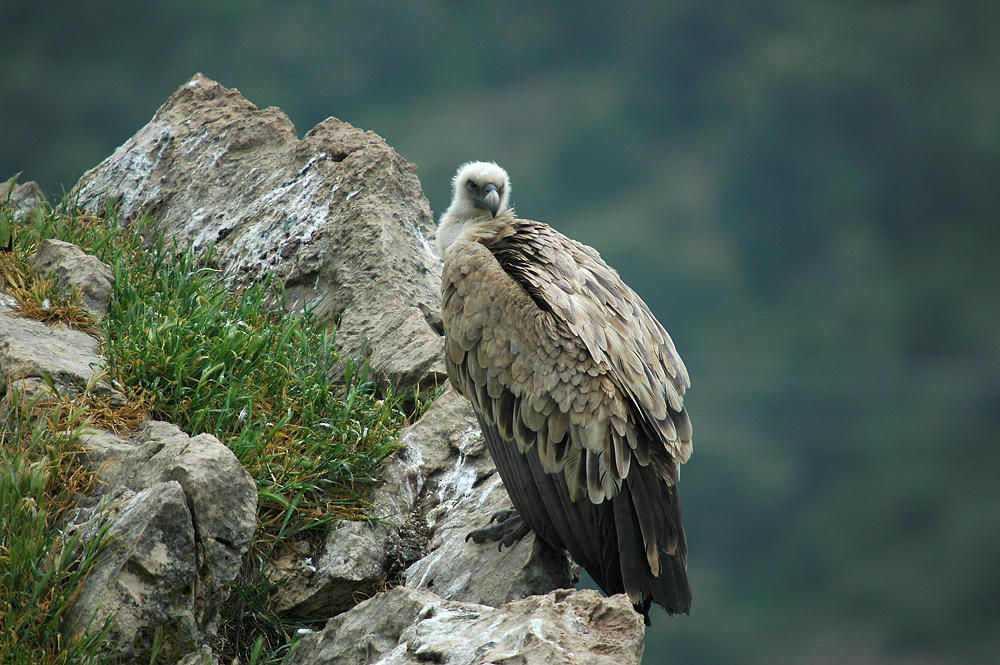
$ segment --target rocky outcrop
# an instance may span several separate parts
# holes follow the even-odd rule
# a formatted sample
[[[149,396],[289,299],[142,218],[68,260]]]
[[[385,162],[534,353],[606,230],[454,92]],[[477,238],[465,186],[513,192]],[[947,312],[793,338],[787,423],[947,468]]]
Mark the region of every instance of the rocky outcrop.
[[[0,206],[7,207],[11,210],[13,220],[18,220],[26,213],[32,211],[40,204],[46,202],[46,198],[37,182],[33,181],[22,183],[16,183],[15,178],[11,178],[0,184]]]
[[[75,292],[79,295],[81,305],[97,317],[102,317],[107,311],[115,278],[111,267],[101,261],[97,257],[87,254],[76,245],[56,239],[47,239],[40,242],[32,259],[35,269],[39,272],[55,278],[58,284],[58,291],[61,297],[68,298]]]
[[[417,423],[402,433],[401,440],[407,447],[390,464],[393,468],[385,483],[391,487],[395,478],[406,477],[408,486],[416,490],[415,519],[419,519],[430,535],[423,549],[426,553],[406,568],[404,581],[407,588],[431,590],[444,598],[496,606],[528,595],[546,593],[556,588],[572,587],[576,581],[571,561],[530,534],[513,547],[500,550],[495,543],[478,543],[465,539],[469,531],[487,525],[494,514],[512,507],[483,439],[468,401],[450,388]],[[388,500],[375,504],[389,517]],[[383,493],[397,497],[403,493],[383,488]]]
[[[79,441],[86,453],[82,461],[96,474],[100,495],[84,498],[61,527],[66,539],[80,533],[82,545],[89,546],[98,538],[106,544],[101,558],[80,589],[76,602],[63,624],[67,637],[102,627],[107,618],[113,617],[108,649],[124,662],[147,662],[156,634],[162,639],[161,653],[175,661],[189,653],[201,653],[217,634],[220,605],[226,600],[256,528],[256,486],[230,450],[209,434],[190,438],[173,425],[151,421],[132,436],[124,439],[104,431],[91,431]],[[126,405],[126,398],[106,381],[96,338],[63,325],[51,326],[18,316],[6,299],[0,296],[0,386],[3,390],[0,415],[8,413],[14,399],[27,403],[54,393],[71,397],[86,392],[106,399],[111,405]],[[62,253],[79,258],[82,252],[73,245]]]
[[[90,537],[107,529],[104,554],[83,585],[65,624],[66,633],[73,636],[93,626],[102,626],[106,617],[113,617],[109,642],[116,656],[127,662],[148,662],[155,632],[160,631],[163,662],[172,662],[213,642],[218,630],[221,604],[226,600],[256,528],[257,493],[255,483],[230,450],[209,434],[189,437],[172,424],[147,421],[132,439],[123,439],[106,432],[88,433],[79,442],[85,452],[85,463],[96,475],[103,493],[78,510],[67,529],[70,534],[81,530]]]
[[[156,484],[140,492],[117,491],[108,495],[109,502],[94,507],[89,519],[70,528],[68,534],[82,528],[89,541],[107,527],[104,554],[87,579],[62,628],[71,639],[112,619],[107,643],[110,651],[127,663],[149,660],[155,632],[165,633],[165,655],[176,660],[199,647],[203,635],[195,619],[193,591],[197,584],[197,552],[192,517],[181,485],[174,480]]]
[[[176,92],[145,127],[77,184],[77,200],[96,208],[106,194],[119,200],[123,222],[150,213],[149,233],[201,248],[214,244],[216,264],[239,286],[273,273],[281,280],[294,307],[309,307],[335,325],[342,354],[367,353],[377,373],[404,388],[435,385],[444,379],[439,314],[439,264],[429,246],[435,230],[414,170],[378,137],[331,118],[299,140],[286,116],[276,109],[258,110],[238,93],[198,75]],[[495,543],[466,542],[466,534],[511,505],[465,399],[446,389],[419,421],[401,433],[402,448],[389,458],[370,497],[372,520],[344,523],[317,546],[301,540],[279,555],[273,606],[288,617],[329,621],[323,630],[306,635],[292,661],[300,665],[327,663],[638,663],[642,653],[643,622],[625,597],[564,589],[575,582],[572,562],[530,535],[501,553]],[[162,636],[161,662],[193,664],[212,657],[210,645],[218,628],[219,610],[249,546],[255,524],[256,490],[230,451],[209,435],[189,437],[170,424],[153,422],[126,437],[98,431],[81,438],[85,460],[104,487],[99,496],[84,499],[64,525],[67,534],[107,535],[105,555],[88,578],[66,623],[67,638],[113,615],[111,645],[121,662],[147,662],[154,634]],[[123,400],[101,377],[96,343],[69,336],[76,331],[21,320],[0,309],[0,375],[12,386],[47,385],[49,375],[59,391],[105,390]]]
[[[98,341],[86,333],[61,325],[51,326],[15,315],[10,304],[0,300],[0,385],[6,389],[0,404],[0,416],[6,413],[15,394],[25,401],[51,394],[53,387],[59,395],[69,396],[85,392],[106,397],[112,405],[125,405],[125,397],[104,379],[103,359],[98,352]]]
[[[273,273],[285,286],[290,307],[311,307],[321,319],[337,325],[337,346],[344,357],[369,356],[374,371],[406,391],[442,383],[444,376],[439,302],[440,264],[431,247],[436,228],[413,165],[403,159],[378,136],[331,117],[298,139],[292,122],[277,108],[258,109],[240,94],[198,74],[171,96],[148,124],[97,167],[84,175],[75,190],[82,204],[98,210],[105,195],[118,199],[123,220],[150,213],[149,236],[160,233],[184,246],[205,247],[214,243],[216,264],[237,284],[252,284]]]
[[[495,543],[477,543],[464,539],[470,530],[486,525],[494,513],[512,507],[484,443],[468,401],[449,388],[415,424],[401,432],[402,449],[389,458],[381,470],[382,481],[370,497],[373,522],[347,522],[329,535],[320,551],[297,550],[281,559],[287,582],[274,596],[279,610],[300,619],[325,618],[352,607],[354,594],[368,595],[396,577],[412,589],[429,589],[445,598],[496,606],[525,596],[573,586],[575,579],[570,560],[530,534],[514,546],[501,552]]]
[[[604,600],[597,591],[559,591],[512,602],[498,608],[446,600],[426,591],[397,588],[369,600],[330,621],[323,631],[305,636],[289,665],[416,665],[429,662],[456,665],[474,665],[494,663],[517,663],[522,665],[638,665],[642,655],[643,621],[623,595]]]

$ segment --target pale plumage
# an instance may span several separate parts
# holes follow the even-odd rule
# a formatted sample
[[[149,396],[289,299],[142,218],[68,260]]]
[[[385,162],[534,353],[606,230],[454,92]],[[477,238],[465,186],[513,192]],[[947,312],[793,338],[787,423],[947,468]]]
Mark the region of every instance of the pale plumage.
[[[472,402],[488,446],[519,515],[530,528],[553,547],[568,550],[607,593],[626,592],[644,615],[653,601],[671,612],[688,612],[691,594],[686,575],[686,547],[677,488],[677,466],[691,455],[691,425],[682,401],[690,380],[669,336],[644,303],[591,248],[569,239],[545,224],[516,218],[509,205],[510,185],[506,172],[491,162],[466,163],[455,176],[453,202],[441,219],[437,246],[444,261],[442,313],[446,339],[446,361],[452,384]],[[527,532],[514,518],[474,534],[478,538],[495,537],[507,544]]]

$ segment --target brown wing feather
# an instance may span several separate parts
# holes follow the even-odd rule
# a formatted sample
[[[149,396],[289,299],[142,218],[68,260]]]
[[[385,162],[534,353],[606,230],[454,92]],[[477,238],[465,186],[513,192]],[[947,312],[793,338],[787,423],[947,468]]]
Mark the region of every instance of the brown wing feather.
[[[561,234],[544,224],[517,219],[509,233],[491,247],[503,267],[520,283],[527,284],[534,300],[542,300],[548,308],[565,322],[570,332],[582,341],[597,365],[608,367],[619,388],[629,396],[646,421],[661,432],[663,441],[676,461],[684,463],[691,454],[690,431],[678,432],[675,421],[684,420],[689,425],[683,407],[683,395],[690,384],[687,372],[669,336],[644,303],[600,257],[596,251]]]
[[[485,243],[457,241],[445,253],[442,314],[446,333],[446,360],[453,385],[470,399],[512,500],[527,523],[552,546],[568,549],[608,593],[626,591],[636,603],[658,602],[672,612],[687,611],[691,599],[686,577],[686,551],[676,486],[676,465],[690,454],[690,426],[682,401],[689,379],[668,335],[641,301],[593,251],[539,223],[518,220]]]

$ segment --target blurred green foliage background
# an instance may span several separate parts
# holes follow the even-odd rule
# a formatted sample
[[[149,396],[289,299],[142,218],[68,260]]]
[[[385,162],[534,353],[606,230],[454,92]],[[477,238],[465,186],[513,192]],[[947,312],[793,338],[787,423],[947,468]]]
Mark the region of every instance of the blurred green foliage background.
[[[138,130],[173,91],[199,70],[259,105],[283,108],[302,134],[330,114],[379,134],[416,166],[434,211],[447,207],[454,168],[468,159],[495,159],[511,173],[517,210],[594,246],[646,300],[673,336],[693,378],[687,402],[695,427],[695,454],[681,475],[695,599],[691,618],[654,614],[645,663],[697,664],[830,663],[969,664],[1000,662],[1000,60],[1000,4],[983,0],[829,0],[557,2],[169,0],[131,3],[5,0],[0,6],[0,180],[21,171],[56,196]]]

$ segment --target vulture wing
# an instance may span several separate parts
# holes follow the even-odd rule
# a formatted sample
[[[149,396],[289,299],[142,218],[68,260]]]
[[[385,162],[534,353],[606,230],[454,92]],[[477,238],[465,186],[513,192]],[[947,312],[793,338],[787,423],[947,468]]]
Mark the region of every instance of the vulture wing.
[[[456,241],[445,254],[442,312],[446,335],[446,360],[453,385],[472,402],[489,448],[515,506],[525,522],[552,546],[568,550],[607,593],[626,592],[641,610],[655,600],[670,612],[688,612],[691,594],[686,575],[686,550],[677,485],[677,464],[686,461],[691,452],[691,426],[682,402],[688,376],[670,338],[643,302],[593,250],[540,223],[516,219],[486,242]]]

